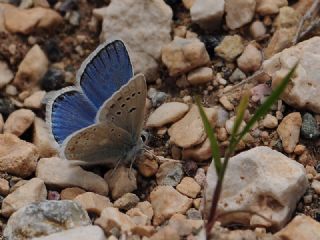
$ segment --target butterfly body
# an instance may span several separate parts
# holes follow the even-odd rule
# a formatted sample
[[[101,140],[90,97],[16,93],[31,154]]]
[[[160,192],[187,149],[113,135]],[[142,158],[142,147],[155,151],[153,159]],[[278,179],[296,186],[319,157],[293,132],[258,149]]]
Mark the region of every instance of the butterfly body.
[[[141,74],[134,76],[128,53],[123,43],[119,39],[111,42],[106,43],[99,47],[84,61],[77,75],[77,87],[69,87],[53,93],[47,105],[47,121],[54,139],[57,143],[62,157],[79,164],[86,165],[99,164],[116,165],[120,162],[124,164],[132,163],[136,156],[142,153],[143,146],[143,142],[140,136],[143,126],[145,103],[147,88],[145,78]]]

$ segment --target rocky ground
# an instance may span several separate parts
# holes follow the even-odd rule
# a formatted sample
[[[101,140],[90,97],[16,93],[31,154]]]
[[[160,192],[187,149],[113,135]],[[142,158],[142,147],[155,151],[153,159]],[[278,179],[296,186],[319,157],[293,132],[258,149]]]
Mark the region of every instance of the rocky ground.
[[[316,0],[165,0],[82,0],[0,0],[0,234],[0,239],[16,240],[29,239],[45,240],[82,239],[100,240],[133,239],[153,240],[172,239],[203,239],[203,216],[207,213],[216,179],[214,167],[209,165],[212,151],[192,96],[201,95],[208,118],[215,130],[222,153],[228,144],[228,137],[233,126],[235,111],[242,93],[248,89],[252,94],[242,127],[281,79],[299,61],[296,72],[285,92],[265,118],[260,121],[240,143],[227,171],[222,197],[218,207],[219,221],[213,229],[211,239],[236,240],[320,240],[320,158],[320,40],[317,29],[319,5]],[[114,171],[103,166],[83,169],[59,158],[44,121],[46,93],[74,84],[76,71],[86,56],[102,42],[111,37],[122,38],[129,48],[135,72],[144,72],[148,82],[147,112],[145,128],[150,134],[149,145],[153,153],[138,160],[132,170],[123,165]]]

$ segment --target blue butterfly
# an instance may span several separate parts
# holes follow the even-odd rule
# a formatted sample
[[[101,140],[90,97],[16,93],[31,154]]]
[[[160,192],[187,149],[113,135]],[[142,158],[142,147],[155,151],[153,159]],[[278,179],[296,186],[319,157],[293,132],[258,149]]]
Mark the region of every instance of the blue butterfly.
[[[67,87],[58,91],[53,94],[48,102],[46,112],[46,119],[53,137],[59,145],[61,157],[71,160],[75,163],[82,165],[100,164],[115,165],[121,162],[125,164],[132,163],[135,157],[141,153],[144,145],[140,135],[142,131],[143,126],[145,103],[147,92],[145,77],[141,74],[133,76],[133,68],[127,51],[123,42],[119,40],[116,40],[100,45],[83,63],[77,74],[77,82],[75,87]]]

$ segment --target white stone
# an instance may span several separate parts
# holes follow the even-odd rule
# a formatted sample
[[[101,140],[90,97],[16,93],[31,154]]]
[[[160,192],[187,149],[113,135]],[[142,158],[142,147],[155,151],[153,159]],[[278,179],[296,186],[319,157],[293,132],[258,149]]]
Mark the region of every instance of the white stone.
[[[232,35],[234,36],[229,35],[231,36],[226,36],[221,42],[215,49],[215,53],[220,57],[224,59],[229,62],[230,62],[234,61],[237,56],[238,56],[243,52],[244,48],[243,42],[242,38],[238,35]]]
[[[77,202],[88,212],[93,213],[99,216],[100,216],[101,212],[107,207],[112,207],[112,203],[110,202],[109,198],[92,192],[86,192],[82,194],[80,194],[73,199],[73,200]]]
[[[27,97],[24,101],[24,106],[28,108],[36,109],[40,109],[42,105],[42,101],[47,92],[43,91],[36,91],[36,92],[31,95],[32,96]]]
[[[203,68],[196,69],[188,73],[187,80],[193,85],[203,84],[208,82],[212,81],[214,76],[213,75],[213,71],[211,68],[207,67],[201,67]]]
[[[250,22],[254,16],[256,4],[256,0],[225,0],[226,21],[227,26],[231,29],[233,30],[241,27]]]
[[[250,28],[250,32],[253,38],[258,40],[259,39],[265,36],[266,32],[266,28],[264,24],[262,23],[264,22],[259,21],[255,21],[251,24]]]
[[[258,13],[263,16],[268,15],[270,15],[278,13],[280,8],[288,5],[288,1],[286,0],[257,0],[257,6],[256,10],[257,12]]]
[[[4,133],[9,133],[13,134],[17,136],[21,136],[31,125],[34,121],[35,115],[31,110],[25,109],[19,109],[10,114],[6,121],[4,125]]]
[[[78,227],[71,229],[59,232],[42,237],[36,238],[32,238],[32,240],[88,240],[86,239],[95,240],[107,240],[102,229],[100,227],[96,226],[81,226],[83,227]]]
[[[260,67],[263,59],[262,54],[253,44],[249,44],[244,50],[242,54],[237,60],[238,66],[243,72],[248,73],[257,71]]]
[[[193,69],[207,64],[210,62],[210,58],[208,54],[204,44],[197,39],[186,39],[175,37],[173,41],[162,48],[162,61],[168,69],[170,76],[176,76],[188,72]]]
[[[171,40],[170,34],[173,14],[171,8],[165,4],[163,0],[157,0],[153,1],[147,0],[142,0],[138,1],[134,0],[121,0],[123,1],[112,0],[110,4],[106,7],[101,9],[95,10],[103,19],[101,37],[101,42],[111,37],[119,38],[126,42],[127,45],[130,49],[130,56],[136,73],[143,72],[146,76],[148,80],[156,80],[158,73],[158,62],[160,58],[161,47]]]
[[[167,124],[175,122],[182,118],[187,112],[189,109],[188,105],[183,103],[177,102],[171,102],[167,103],[164,103],[153,112],[150,115],[147,121],[146,126],[149,127],[161,127]]]
[[[281,80],[295,64],[299,61],[297,68],[293,77],[290,82],[289,87],[284,92],[281,98],[288,104],[294,107],[310,110],[317,113],[320,113],[320,97],[319,93],[320,89],[320,68],[317,67],[320,63],[320,37],[315,37],[302,42],[275,55],[263,63],[263,69],[272,79],[272,87],[275,88]]]
[[[14,76],[12,72],[9,68],[7,64],[5,62],[1,61],[0,62],[0,89],[4,87],[6,85],[12,80]]]
[[[194,4],[192,6],[190,10],[191,17],[192,21],[196,23],[202,28],[208,31],[212,31],[217,29],[220,28],[222,19],[223,17],[225,5],[225,0],[196,0]]]
[[[90,191],[103,195],[108,195],[108,185],[103,178],[91,172],[83,170],[81,167],[72,165],[69,161],[55,157],[50,158],[43,158],[39,160],[36,171],[36,177],[43,179],[45,183],[49,186],[61,188],[72,187],[79,187],[84,189]]]
[[[303,165],[268,147],[256,147],[252,149],[241,153],[231,158],[225,176],[221,198],[218,207],[218,214],[229,213],[220,217],[218,220],[223,223],[237,222],[254,226],[257,224],[275,229],[280,229],[289,221],[297,203],[306,191],[309,185]],[[206,196],[212,196],[213,191],[217,181],[216,172],[213,162],[208,169],[207,178],[207,186]],[[272,220],[272,222],[267,221],[257,215],[232,213],[232,211],[248,211],[257,212],[267,218]],[[207,206],[211,206],[211,198],[207,197]]]
[[[232,117],[226,121],[225,126],[226,129],[229,134],[231,134],[233,129],[234,123],[236,117],[234,116]],[[239,132],[241,132],[244,128],[246,125],[247,124],[243,121],[242,121],[239,127],[238,133]]]
[[[273,129],[274,128],[278,126],[278,119],[274,116],[270,115],[272,114],[267,114],[265,118],[263,119],[262,123],[265,128]]]

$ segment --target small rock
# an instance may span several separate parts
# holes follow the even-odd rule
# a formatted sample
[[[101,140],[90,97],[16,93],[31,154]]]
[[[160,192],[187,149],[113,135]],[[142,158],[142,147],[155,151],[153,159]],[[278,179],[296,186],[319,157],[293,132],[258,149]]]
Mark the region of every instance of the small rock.
[[[198,168],[197,172],[194,178],[194,179],[199,185],[203,187],[205,184],[206,176],[205,172],[203,168]]]
[[[168,239],[173,240],[180,240],[180,237],[177,231],[173,227],[169,226],[165,226],[161,228],[151,237],[150,236],[150,240],[164,240]]]
[[[62,190],[60,196],[61,194],[61,200],[74,200],[78,195],[82,195],[80,194],[86,193],[86,191],[80,188],[76,187],[72,187],[70,188],[66,188]]]
[[[95,240],[107,240],[103,231],[100,227],[96,226],[85,226],[81,227],[77,227],[72,229],[66,230],[60,232],[54,233],[44,237],[34,238],[31,240],[88,240],[86,239]]]
[[[257,147],[241,153],[231,158],[229,162],[228,169],[225,176],[223,189],[220,201],[219,200],[218,211],[221,214],[219,220],[222,224],[227,224],[236,219],[236,223],[248,223],[252,226],[258,225],[268,227],[275,229],[281,229],[290,219],[297,203],[306,191],[309,185],[303,165],[268,147]],[[208,169],[207,178],[207,185],[206,196],[212,196],[217,180],[216,171],[213,162]],[[233,215],[232,211],[238,212],[236,210],[248,210],[258,212],[269,219],[273,219],[272,223],[263,219],[256,215],[238,214]],[[211,198],[206,198],[206,206],[211,206]],[[229,213],[224,218],[222,213]]]
[[[231,75],[229,79],[232,82],[240,81],[246,78],[245,72],[244,74],[239,68],[236,68],[232,74]]]
[[[226,23],[231,30],[233,30],[239,28],[250,22],[253,18],[255,12],[256,2],[255,0],[225,0]]]
[[[150,88],[148,91],[148,96],[151,100],[153,108],[154,107],[156,107],[163,103],[168,97],[168,94],[164,93],[165,92],[158,91],[154,88]]]
[[[144,214],[142,212],[139,208],[132,208],[126,212],[127,215],[131,217],[132,221],[137,225],[149,225],[152,223],[149,220],[148,216],[147,216]]]
[[[149,177],[154,176],[157,172],[159,167],[157,161],[151,159],[145,158],[143,160],[138,162],[138,167],[139,173],[145,177]]]
[[[264,37],[266,33],[266,28],[264,24],[262,23],[264,22],[258,21],[254,21],[250,26],[250,32],[253,38],[257,40],[258,40]]]
[[[228,133],[231,134],[234,126],[234,122],[236,117],[234,115],[233,117],[226,121],[225,127]],[[246,125],[247,124],[243,121],[242,121],[239,127],[238,133],[242,131]]]
[[[15,110],[15,107],[13,103],[10,99],[6,98],[0,98],[0,112],[3,116],[7,116]]]
[[[135,225],[135,224],[129,216],[120,212],[117,208],[110,207],[106,207],[102,212],[100,217],[96,220],[95,219],[95,224],[101,226],[99,227],[103,228],[106,233],[110,233],[110,232],[113,228],[117,228],[121,230],[121,232],[129,232]]]
[[[320,239],[320,223],[311,218],[311,217],[303,215],[298,215],[285,227],[275,234],[275,236],[281,239],[292,240],[297,240],[295,239],[304,240],[315,240]]]
[[[0,171],[22,177],[27,177],[33,174],[36,168],[37,162],[39,155],[36,148],[33,144],[26,142],[11,134],[0,134]]]
[[[54,156],[58,154],[56,147],[55,149],[55,144],[51,137],[50,137],[48,128],[46,124],[41,118],[35,117],[34,121],[33,134],[33,144],[36,146],[41,158],[46,158]]]
[[[169,223],[168,225],[174,228],[178,232],[181,237],[184,236],[186,236],[195,232],[197,232],[203,227],[204,223],[202,220],[198,220],[188,219],[184,215],[180,214],[175,214],[170,218]]]
[[[177,185],[176,189],[181,193],[191,198],[196,198],[199,193],[201,189],[200,185],[192,178],[190,177],[184,177],[181,182],[181,183]]]
[[[47,71],[48,65],[49,64],[48,60],[46,56],[39,46],[39,45],[36,44],[30,49],[20,64],[16,75],[14,79],[13,84],[17,87],[22,90],[25,90],[30,89],[38,84]]]
[[[0,89],[4,87],[6,85],[12,80],[14,76],[12,72],[9,68],[7,64],[5,62],[1,61],[0,62]]]
[[[270,114],[267,114],[265,118],[263,119],[262,123],[265,128],[267,128],[272,129],[277,127],[278,125],[278,119]]]
[[[187,80],[192,84],[190,85],[194,85],[203,84],[209,82],[213,80],[213,71],[211,68],[207,67],[203,67],[192,71],[188,73],[187,78]]]
[[[9,183],[6,179],[2,178],[0,178],[0,195],[5,196],[9,193],[10,188]]]
[[[36,109],[40,109],[42,106],[42,101],[46,93],[45,91],[36,91],[36,92],[31,95],[32,96],[27,97],[24,101],[24,106],[28,108]]]
[[[79,26],[80,24],[81,16],[79,12],[77,11],[70,11],[67,18],[68,18],[69,23],[74,26]]]
[[[116,200],[117,199],[123,196],[124,194],[132,192],[137,189],[136,171],[133,169],[127,168],[123,166],[119,166],[116,170],[110,169],[104,176],[104,178],[107,182],[110,188],[112,199]]]
[[[35,116],[35,115],[31,110],[25,109],[19,109],[10,114],[4,125],[4,133],[10,133],[15,135],[19,137],[20,136],[30,127],[34,120]]]
[[[301,16],[296,10],[290,7],[285,6],[285,7],[280,8],[280,11],[278,15],[275,20],[274,24],[276,28],[289,28],[298,26]]]
[[[200,38],[200,40],[204,43],[208,53],[212,58],[214,55],[214,50],[219,44],[221,40],[219,36],[207,35],[201,35]]]
[[[242,38],[238,35],[235,35],[231,36],[226,36],[222,41],[215,49],[215,53],[220,57],[224,59],[229,62],[233,62],[237,56],[238,56],[243,52],[244,48],[243,42]]]
[[[47,199],[50,200],[60,200],[60,194],[56,191],[48,191],[48,194]]]
[[[311,186],[315,191],[316,193],[320,195],[320,181],[316,180],[313,180]]]
[[[242,54],[237,60],[238,67],[244,72],[246,73],[253,72],[257,71],[260,67],[262,62],[262,54],[253,44],[249,44],[244,50]]]
[[[198,210],[194,208],[190,208],[186,213],[186,215],[188,219],[197,220],[201,220],[202,218],[201,212]]]
[[[109,198],[100,195],[92,192],[87,192],[76,196],[73,200],[77,202],[89,213],[93,213],[99,216],[100,216],[101,212],[107,207],[112,207],[112,203],[110,202]]]
[[[225,0],[195,0],[194,4],[191,5],[190,12],[192,21],[196,23],[202,28],[210,32],[219,28],[220,28],[222,19],[223,19],[225,4]]]
[[[2,114],[0,112],[0,134],[3,133],[4,121]]]
[[[182,2],[185,8],[190,10],[191,8],[194,4],[196,0],[182,0]]]
[[[122,210],[128,210],[136,206],[139,201],[139,200],[138,196],[132,193],[126,193],[121,197],[117,199],[114,203],[114,207],[118,208]]]
[[[256,12],[263,16],[268,15],[278,14],[280,8],[288,5],[288,1],[286,0],[259,0],[258,2],[257,0],[257,5]]]
[[[56,12],[50,9],[38,7],[27,9],[22,9],[14,7],[10,7],[4,9],[5,26],[8,31],[12,33],[16,33],[29,34],[37,30],[44,29],[48,30],[53,28],[57,26],[63,22],[62,17]],[[1,9],[1,4],[0,7]]]
[[[184,214],[190,207],[192,203],[192,200],[176,191],[173,187],[169,186],[158,186],[151,192],[150,197],[151,202],[154,212],[153,224],[158,225],[165,221],[165,220],[169,218],[176,213],[180,213]]]
[[[306,146],[299,144],[297,145],[296,146],[294,150],[294,153],[298,155],[302,155],[305,151],[306,150]]]
[[[140,209],[143,214],[147,216],[149,221],[151,221],[154,213],[152,207],[151,203],[147,201],[142,201],[144,202],[139,202],[136,206],[136,208]]]
[[[187,112],[189,108],[187,104],[182,103],[178,102],[172,102],[168,103],[164,103],[154,111],[149,117],[146,124],[147,127],[161,127],[169,123],[175,122],[182,118]]]
[[[31,239],[34,237],[46,236],[53,233],[59,232],[73,228],[90,225],[91,222],[85,210],[83,210],[79,204],[75,202],[66,200],[56,201],[53,200],[49,201],[44,201],[37,203],[33,203],[21,208],[13,214],[11,216],[4,231],[3,236],[11,240]]]
[[[224,95],[225,96],[222,96],[219,100],[219,101],[226,110],[230,111],[234,110],[234,105],[229,101],[228,97]]]
[[[315,139],[319,137],[320,135],[320,133],[316,119],[309,113],[305,113],[303,116],[301,130],[301,136],[307,139]]]
[[[295,147],[299,141],[300,133],[300,129],[302,124],[302,120],[301,115],[299,112],[293,112],[284,117],[277,129],[277,132],[282,142],[282,145],[286,153],[291,153],[293,152]]]
[[[194,177],[197,171],[198,167],[197,163],[196,162],[191,160],[186,160],[188,161],[184,161],[183,166],[183,170],[186,175],[190,177]]]
[[[204,44],[197,39],[186,39],[175,37],[173,41],[162,48],[162,61],[168,69],[170,76],[176,76],[190,71],[191,70],[209,63],[210,59]]]
[[[43,158],[39,160],[36,171],[36,177],[43,179],[45,183],[49,186],[58,188],[75,187],[79,187],[84,189],[90,191],[103,195],[108,195],[108,185],[103,178],[91,172],[85,171],[81,167],[72,165],[69,161],[61,159],[56,157],[50,158]]]
[[[160,185],[166,185],[173,186],[177,186],[180,181],[181,181],[183,174],[182,165],[181,163],[171,162],[165,162],[161,164],[158,171],[156,175],[157,184]]]
[[[197,106],[193,105],[189,111],[182,119],[175,123],[169,128],[168,132],[170,137],[170,141],[178,146],[183,148],[187,148],[202,143],[206,138],[206,134],[204,128]],[[212,126],[215,124],[217,117],[217,108],[204,108],[207,116]]]
[[[26,183],[20,187],[3,199],[1,213],[3,216],[8,217],[16,211],[21,208],[31,203],[46,200],[47,196],[47,192],[46,187],[42,179],[37,178],[33,178]]]
[[[211,147],[210,142],[208,138],[206,138],[206,140],[202,143],[192,148],[187,148],[182,150],[182,159],[192,159],[198,162],[200,162],[208,160],[212,155],[211,151]]]
[[[267,84],[259,84],[251,89],[250,88],[251,94],[251,98],[253,102],[257,102],[262,100],[266,97],[264,96],[270,95],[272,90],[271,89]]]

